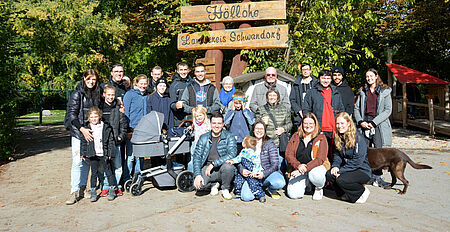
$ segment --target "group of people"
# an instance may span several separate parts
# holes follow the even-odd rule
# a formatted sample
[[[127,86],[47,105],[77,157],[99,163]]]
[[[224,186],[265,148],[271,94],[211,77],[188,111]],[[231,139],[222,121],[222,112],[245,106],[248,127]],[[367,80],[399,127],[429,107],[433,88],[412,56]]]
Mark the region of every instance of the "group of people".
[[[338,197],[353,203],[365,203],[370,193],[365,184],[382,185],[381,170],[371,171],[367,157],[367,146],[377,147],[390,146],[392,141],[392,130],[388,119],[392,111],[391,89],[383,84],[376,70],[370,68],[366,73],[366,85],[362,87],[356,100],[352,89],[347,85],[342,67],[336,67],[331,70],[321,70],[318,79],[311,74],[311,67],[308,63],[299,65],[301,72],[289,90],[286,84],[278,80],[277,70],[272,67],[266,69],[263,82],[256,84],[248,97],[244,92],[235,88],[232,77],[223,78],[220,92],[207,78],[204,64],[196,64],[191,77],[188,65],[182,62],[177,65],[177,70],[169,84],[160,66],[153,67],[150,80],[145,74],[136,75],[131,86],[124,77],[123,65],[113,65],[109,82],[100,85],[98,74],[93,69],[84,72],[83,79],[72,94],[67,109],[65,124],[71,133],[72,153],[71,194],[66,203],[72,205],[84,197],[90,167],[91,171],[90,198],[93,203],[100,196],[107,196],[110,201],[123,194],[121,184],[141,170],[142,159],[135,159],[131,142],[132,133],[142,117],[153,110],[165,114],[163,127],[171,136],[176,136],[179,124],[188,118],[193,118],[193,136],[190,158],[184,165],[194,173],[194,186],[198,192],[207,191],[212,195],[217,195],[220,187],[222,196],[226,199],[239,198],[245,201],[259,200],[264,203],[266,193],[275,200],[280,198],[279,191],[285,187],[287,196],[293,199],[301,198],[307,193],[313,193],[312,200],[322,200],[324,188],[328,186],[335,191]],[[97,195],[97,186],[101,186],[101,193]]]

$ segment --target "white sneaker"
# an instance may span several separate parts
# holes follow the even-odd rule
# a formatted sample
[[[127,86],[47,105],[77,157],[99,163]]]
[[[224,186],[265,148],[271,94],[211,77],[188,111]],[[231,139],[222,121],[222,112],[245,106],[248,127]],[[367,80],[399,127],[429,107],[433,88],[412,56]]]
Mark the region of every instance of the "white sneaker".
[[[222,194],[223,198],[227,200],[231,200],[232,199],[232,195],[230,194],[229,190],[225,189],[223,191],[222,189]]]
[[[217,195],[218,195],[219,191],[219,187],[220,185],[218,182],[214,184],[211,188],[210,195],[214,196]]]
[[[369,189],[365,186],[364,185],[365,190],[358,200],[354,203],[362,204],[366,202],[370,194],[370,193]]]
[[[317,188],[316,186],[314,193],[312,197],[312,200],[321,200],[323,196],[323,189],[321,188]]]

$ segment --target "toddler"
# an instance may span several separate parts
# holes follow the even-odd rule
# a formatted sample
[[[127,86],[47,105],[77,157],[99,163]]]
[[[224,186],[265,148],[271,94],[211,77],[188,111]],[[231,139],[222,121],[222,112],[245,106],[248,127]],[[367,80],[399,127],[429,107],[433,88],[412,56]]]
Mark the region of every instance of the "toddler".
[[[265,202],[265,194],[262,188],[262,180],[255,177],[264,170],[261,165],[261,160],[259,154],[255,150],[257,143],[257,138],[250,136],[244,138],[242,144],[243,148],[239,155],[232,159],[225,162],[231,164],[240,163],[243,167],[252,173],[246,177],[242,176],[239,172],[236,176],[234,181],[235,187],[235,192],[237,196],[241,196],[240,195],[244,182],[247,181],[251,191],[260,202]]]

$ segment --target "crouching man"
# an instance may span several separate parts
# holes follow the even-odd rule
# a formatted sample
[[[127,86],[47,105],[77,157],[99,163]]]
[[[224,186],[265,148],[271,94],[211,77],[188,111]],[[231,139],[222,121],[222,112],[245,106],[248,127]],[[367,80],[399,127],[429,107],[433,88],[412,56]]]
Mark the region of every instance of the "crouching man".
[[[231,184],[233,180],[235,172],[235,167],[232,165],[224,162],[235,157],[237,152],[237,147],[235,138],[232,133],[224,129],[224,118],[220,113],[214,112],[211,118],[211,131],[204,134],[200,137],[197,143],[193,157],[194,185],[197,190],[203,190],[209,186],[211,186],[211,195],[217,195],[220,184],[221,182],[222,196],[226,199],[231,199],[232,197],[230,193]]]

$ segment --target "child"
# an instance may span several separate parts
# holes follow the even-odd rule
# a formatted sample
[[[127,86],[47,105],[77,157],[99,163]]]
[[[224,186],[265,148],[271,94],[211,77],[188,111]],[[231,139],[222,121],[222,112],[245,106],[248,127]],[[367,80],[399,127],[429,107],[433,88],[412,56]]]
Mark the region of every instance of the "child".
[[[233,95],[233,100],[232,98],[233,105],[231,110],[229,110],[225,116],[224,124],[226,125],[227,129],[235,135],[237,143],[238,153],[242,150],[242,142],[245,137],[250,135],[250,127],[255,123],[254,114],[248,109],[244,109],[245,98],[245,94],[241,91],[236,91]]]
[[[207,117],[207,109],[201,105],[198,106],[192,109],[193,126],[194,140],[191,147],[191,157],[193,153],[194,154],[196,144],[200,136],[210,131],[211,129],[211,125],[209,120]],[[192,159],[188,164],[188,170],[193,170],[193,169]]]
[[[115,156],[115,141],[113,135],[113,130],[110,125],[101,121],[102,114],[98,107],[94,106],[89,109],[88,114],[88,123],[87,128],[91,130],[92,134],[92,138],[88,142],[83,136],[81,142],[81,149],[82,159],[86,159],[91,168],[91,196],[90,198],[91,202],[97,201],[96,187],[97,183],[97,178],[99,175],[103,175],[103,171],[106,172],[108,182],[111,186],[109,190],[108,199],[110,201],[114,200],[115,196],[115,189],[116,183],[112,174],[110,162]]]
[[[174,128],[174,118],[173,113],[170,107],[170,98],[166,92],[168,84],[164,78],[161,78],[156,81],[155,85],[156,90],[152,94],[147,96],[147,108],[146,112],[149,113],[152,111],[156,111],[164,114],[164,120],[163,129],[170,131],[169,129]]]
[[[114,141],[115,143],[115,154],[117,154],[112,161],[114,173],[116,184],[116,195],[122,197],[123,193],[119,184],[122,174],[122,168],[121,145],[125,138],[126,132],[128,125],[125,117],[121,110],[123,107],[120,103],[115,97],[115,93],[116,91],[114,86],[108,84],[104,86],[103,96],[104,98],[104,103],[100,105],[102,112],[102,120],[107,123],[112,127]],[[110,182],[109,184],[106,174],[103,179],[104,179],[103,189],[102,190],[100,196],[103,197],[107,195],[110,188]]]
[[[242,144],[244,148],[239,155],[232,159],[225,162],[231,164],[240,163],[248,170],[252,173],[246,177],[243,177],[239,172],[236,176],[234,181],[235,187],[235,192],[237,196],[241,196],[240,195],[244,182],[247,181],[251,191],[260,202],[265,202],[265,194],[262,188],[262,180],[256,178],[257,174],[263,171],[261,164],[261,160],[259,154],[255,151],[257,144],[258,140],[254,137],[250,136],[246,136],[243,141]]]

